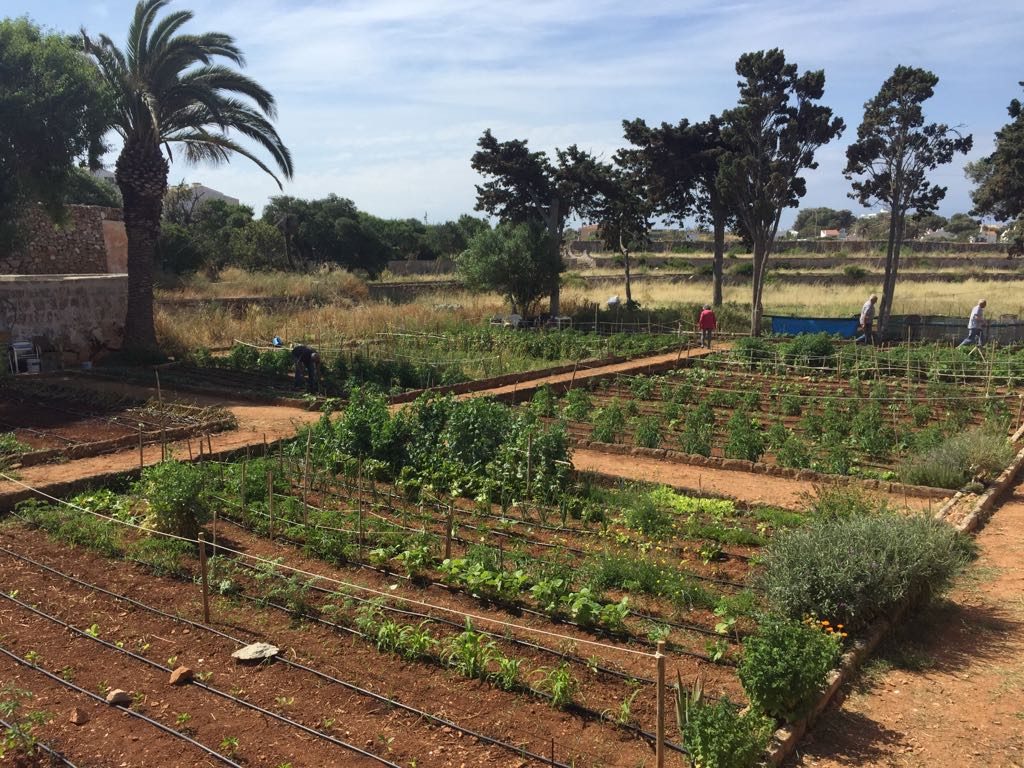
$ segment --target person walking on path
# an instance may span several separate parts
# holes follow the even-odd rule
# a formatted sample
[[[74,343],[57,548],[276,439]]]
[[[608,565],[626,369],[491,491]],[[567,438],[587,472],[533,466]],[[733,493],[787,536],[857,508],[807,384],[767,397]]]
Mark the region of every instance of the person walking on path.
[[[861,335],[856,338],[855,342],[862,342],[869,345],[874,345],[873,323],[875,311],[875,305],[878,298],[876,294],[871,294],[863,306],[859,318],[859,328]]]
[[[968,322],[968,336],[961,341],[957,348],[973,343],[976,347],[980,349],[984,342],[983,333],[985,322],[983,314],[986,306],[986,299],[981,299],[971,311]]]
[[[711,349],[712,332],[717,329],[717,319],[710,305],[705,304],[698,319],[698,327],[700,331],[700,346],[703,348]]]

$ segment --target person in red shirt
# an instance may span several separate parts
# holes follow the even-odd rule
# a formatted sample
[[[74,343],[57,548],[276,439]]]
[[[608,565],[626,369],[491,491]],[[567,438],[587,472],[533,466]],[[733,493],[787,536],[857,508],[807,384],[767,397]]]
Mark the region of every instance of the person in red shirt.
[[[712,332],[717,328],[717,322],[715,314],[709,305],[704,305],[698,321],[698,327],[700,331],[700,346],[703,348],[711,349]]]

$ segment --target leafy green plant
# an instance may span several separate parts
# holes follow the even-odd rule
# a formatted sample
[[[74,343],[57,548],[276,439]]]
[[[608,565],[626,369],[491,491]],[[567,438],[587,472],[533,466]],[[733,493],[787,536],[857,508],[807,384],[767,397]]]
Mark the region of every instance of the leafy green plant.
[[[682,741],[689,753],[692,765],[696,768],[750,768],[758,763],[771,738],[772,722],[759,713],[750,711],[741,715],[736,707],[726,699],[711,703],[704,701],[702,684],[698,681],[689,693],[677,677],[676,702],[676,720]]]
[[[757,632],[743,641],[743,654],[738,673],[751,704],[764,714],[793,723],[809,712],[825,683],[828,673],[833,669],[841,651],[840,636],[822,631],[819,626],[793,620],[768,620],[759,623]]]
[[[579,687],[578,681],[572,676],[571,669],[568,663],[563,663],[549,670],[538,670],[545,673],[539,685],[540,689],[547,692],[551,695],[551,704],[557,708],[562,709],[572,704]]]
[[[10,757],[15,761],[11,764],[20,765],[18,758],[22,757],[33,761],[37,753],[37,741],[34,733],[36,729],[46,723],[49,718],[48,712],[40,711],[23,713],[24,703],[34,698],[34,694],[30,691],[20,689],[11,684],[6,684],[0,691],[0,715],[10,725],[3,730],[0,740],[0,758]]]
[[[494,660],[497,666],[496,670],[489,675],[494,681],[497,686],[503,690],[510,691],[514,690],[520,685],[520,676],[521,660],[509,657],[499,654]]]
[[[587,391],[582,389],[577,388],[567,392],[564,398],[563,416],[567,419],[575,421],[586,421],[589,417],[593,407],[592,399]]]
[[[221,753],[229,757],[237,755],[240,747],[240,743],[238,737],[226,736],[221,741],[219,745],[219,749]]]
[[[634,431],[634,440],[636,445],[640,447],[651,448],[656,448],[661,444],[662,438],[662,431],[660,421],[657,416],[643,416],[636,419]]]
[[[812,462],[810,450],[806,443],[795,435],[791,433],[776,450],[776,462],[783,467],[803,469],[811,466]]]
[[[497,652],[495,643],[473,629],[471,621],[467,618],[465,630],[460,634],[449,639],[441,655],[442,661],[447,665],[452,667],[465,677],[472,679],[483,679],[487,676],[489,664]]]
[[[626,417],[622,407],[616,399],[596,411],[593,418],[593,427],[591,433],[591,439],[598,442],[613,443],[617,441],[626,424]]]
[[[707,457],[711,455],[714,431],[715,417],[713,409],[706,403],[702,403],[687,414],[684,424],[684,428],[680,438],[680,447],[684,452]]]
[[[145,468],[138,486],[139,493],[148,501],[150,513],[147,517],[147,524],[159,531],[195,540],[201,526],[209,517],[209,508],[206,493],[206,474],[200,466],[174,461],[167,461]]]
[[[553,390],[549,384],[543,383],[535,392],[531,400],[530,406],[530,410],[538,416],[549,417],[554,417],[556,410],[556,399]]]
[[[757,461],[763,454],[765,450],[765,439],[760,425],[744,410],[736,410],[727,424],[727,439],[724,448],[724,455],[729,458]]]

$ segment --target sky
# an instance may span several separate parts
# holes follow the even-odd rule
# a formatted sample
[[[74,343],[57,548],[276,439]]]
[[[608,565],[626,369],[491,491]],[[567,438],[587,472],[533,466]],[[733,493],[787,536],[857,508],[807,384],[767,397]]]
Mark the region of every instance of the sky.
[[[848,123],[844,135],[818,151],[819,169],[806,172],[808,191],[802,205],[852,209],[857,216],[870,212],[848,197],[849,183],[842,175],[846,146],[854,140],[864,105],[898,64],[930,69],[941,78],[934,97],[924,105],[927,119],[955,126],[974,136],[974,150],[932,175],[949,193],[938,211],[946,216],[970,209],[969,186],[962,165],[992,151],[994,132],[1008,121],[1007,104],[1022,95],[1024,7],[1022,0],[786,0],[738,2],[734,0],[333,0],[172,0],[170,9],[191,9],[196,17],[185,30],[226,32],[234,36],[247,58],[246,73],[268,88],[278,100],[278,131],[294,155],[295,176],[284,184],[284,194],[313,199],[336,193],[376,216],[444,221],[473,211],[479,177],[469,165],[478,137],[489,127],[498,139],[528,139],[531,149],[548,151],[574,144],[608,159],[622,143],[621,120],[640,117],[651,123],[703,120],[737,103],[735,61],[743,52],[779,47],[803,70],[825,69],[825,103]],[[0,16],[26,16],[53,30],[101,32],[122,44],[135,4],[130,0],[0,0]],[[223,167],[172,165],[170,183],[200,181],[259,209],[279,190],[274,180],[242,157]]]

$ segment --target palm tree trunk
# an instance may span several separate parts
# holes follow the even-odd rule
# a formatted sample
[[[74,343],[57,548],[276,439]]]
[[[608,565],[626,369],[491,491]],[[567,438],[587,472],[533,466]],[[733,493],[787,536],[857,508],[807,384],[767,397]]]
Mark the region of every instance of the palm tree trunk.
[[[115,168],[115,178],[122,194],[127,245],[128,290],[123,349],[138,351],[157,351],[153,307],[153,268],[157,241],[159,237],[163,199],[166,192],[169,167],[158,146],[137,142],[127,144],[118,159]]]

